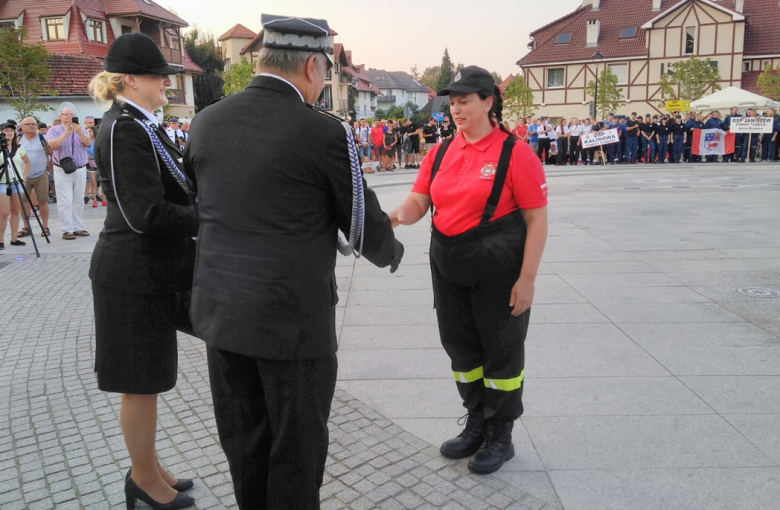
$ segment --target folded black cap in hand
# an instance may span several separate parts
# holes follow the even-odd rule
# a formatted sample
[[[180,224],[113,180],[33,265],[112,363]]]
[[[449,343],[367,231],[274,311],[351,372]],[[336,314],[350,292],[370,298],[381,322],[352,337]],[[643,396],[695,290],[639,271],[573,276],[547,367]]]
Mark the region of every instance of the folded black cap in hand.
[[[393,258],[392,256],[390,267],[390,274],[395,273],[399,266],[403,257],[404,251],[404,247],[402,243],[395,239],[394,251]]]

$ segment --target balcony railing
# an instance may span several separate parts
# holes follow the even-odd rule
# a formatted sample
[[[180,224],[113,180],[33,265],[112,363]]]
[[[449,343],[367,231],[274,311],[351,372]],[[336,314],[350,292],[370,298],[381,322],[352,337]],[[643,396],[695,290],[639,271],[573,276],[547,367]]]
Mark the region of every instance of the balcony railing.
[[[169,63],[182,64],[182,57],[181,50],[168,48],[166,47],[160,47],[161,50],[165,58]]]
[[[170,104],[185,104],[185,94],[184,90],[178,89],[168,89],[166,95]]]
[[[395,103],[396,101],[396,96],[394,95],[381,95],[376,97],[378,103]]]

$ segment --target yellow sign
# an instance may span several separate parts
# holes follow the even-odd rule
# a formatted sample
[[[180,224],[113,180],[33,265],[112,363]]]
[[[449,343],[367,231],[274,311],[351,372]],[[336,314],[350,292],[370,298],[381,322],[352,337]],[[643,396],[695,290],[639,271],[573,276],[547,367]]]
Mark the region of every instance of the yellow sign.
[[[665,110],[669,112],[677,111],[684,112],[690,111],[690,105],[691,101],[679,100],[666,100],[665,103]]]

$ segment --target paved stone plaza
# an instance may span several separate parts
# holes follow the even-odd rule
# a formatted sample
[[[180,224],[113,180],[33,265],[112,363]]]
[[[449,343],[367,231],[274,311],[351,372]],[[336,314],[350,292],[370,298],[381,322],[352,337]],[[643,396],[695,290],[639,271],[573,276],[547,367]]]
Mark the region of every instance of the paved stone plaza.
[[[475,509],[658,510],[773,509],[780,500],[780,299],[743,294],[738,289],[756,287],[780,293],[780,165],[714,164],[547,168],[550,193],[550,235],[539,277],[526,350],[525,416],[514,426],[516,457],[493,476],[475,476],[466,470],[466,461],[449,461],[438,454],[438,443],[459,431],[457,419],[463,415],[446,356],[439,345],[427,257],[429,222],[396,231],[407,248],[404,262],[395,276],[354,259],[339,258],[339,380],[331,417],[331,444],[322,495],[323,509]],[[123,478],[129,463],[118,424],[119,396],[97,391],[93,370],[92,302],[87,270],[105,209],[86,209],[86,227],[94,236],[64,242],[54,220],[52,244],[41,247],[44,257],[35,260],[30,241],[24,249],[8,246],[0,255],[0,281],[4,290],[0,321],[0,509],[124,509]],[[236,508],[227,465],[218,443],[202,342],[181,336],[178,387],[160,398],[159,448],[163,463],[176,475],[197,478],[192,492],[199,509]],[[367,176],[387,210],[395,206],[409,190],[416,174],[412,171]]]

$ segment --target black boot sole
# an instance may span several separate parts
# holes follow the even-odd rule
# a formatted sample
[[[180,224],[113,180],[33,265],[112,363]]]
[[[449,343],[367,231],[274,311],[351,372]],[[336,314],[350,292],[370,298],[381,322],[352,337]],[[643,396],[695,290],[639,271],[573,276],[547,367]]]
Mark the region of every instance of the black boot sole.
[[[455,460],[461,459],[473,456],[482,446],[482,444],[474,448],[460,452],[449,452],[445,450],[443,446],[440,448],[440,452],[444,457]]]
[[[468,464],[468,469],[473,472],[479,474],[489,474],[498,471],[502,467],[504,463],[512,459],[515,454],[514,445],[510,444],[509,450],[505,456],[503,460],[495,465],[485,467],[476,465],[473,465],[471,461]]]

